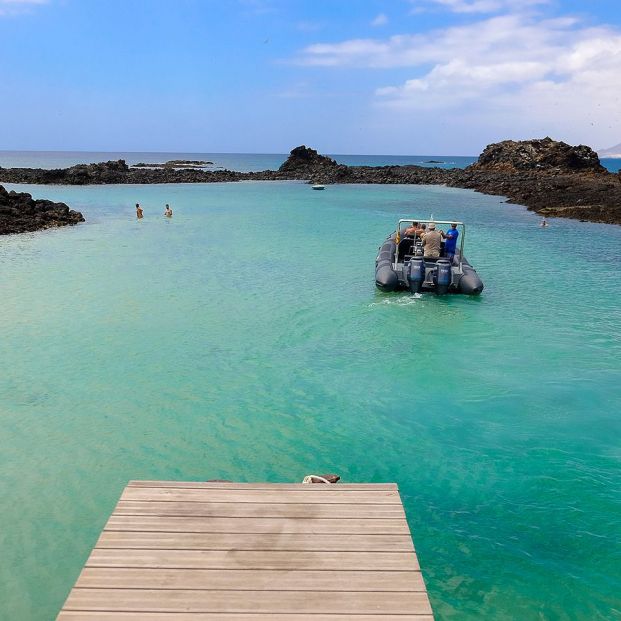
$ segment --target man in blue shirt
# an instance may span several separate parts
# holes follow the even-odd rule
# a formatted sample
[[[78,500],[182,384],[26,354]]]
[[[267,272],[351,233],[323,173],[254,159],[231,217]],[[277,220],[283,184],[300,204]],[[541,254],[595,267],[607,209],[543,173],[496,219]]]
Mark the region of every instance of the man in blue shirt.
[[[457,229],[457,223],[452,223],[450,229],[446,233],[442,232],[442,236],[445,240],[445,254],[448,259],[452,261],[456,251],[457,240],[459,235],[459,231]]]

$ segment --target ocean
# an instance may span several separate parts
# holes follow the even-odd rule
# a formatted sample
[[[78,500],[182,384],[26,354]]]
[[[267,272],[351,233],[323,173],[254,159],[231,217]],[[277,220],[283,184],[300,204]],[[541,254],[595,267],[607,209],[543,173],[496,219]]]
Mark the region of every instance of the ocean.
[[[331,186],[319,193],[300,182],[244,182],[240,183],[139,186],[6,186],[63,202],[85,213],[86,223],[73,227],[0,238],[0,353],[0,510],[0,619],[49,620],[58,612],[128,479],[299,481],[309,473],[337,472],[346,481],[398,483],[434,610],[439,620],[607,620],[621,618],[621,450],[621,257],[621,227],[551,218],[549,229],[538,228],[539,217],[498,197],[436,186]],[[430,216],[466,221],[465,253],[487,287],[480,297],[386,294],[374,288],[374,261],[377,249],[400,217]],[[260,170],[269,156],[237,156]],[[69,162],[76,154],[54,154],[39,162]],[[152,161],[184,158],[185,154],[155,154]],[[134,203],[144,205],[144,221],[135,220]],[[162,217],[164,202],[172,204],[173,219]]]
[[[0,151],[0,167],[64,168],[78,164],[123,159],[129,164],[144,163],[160,163],[175,159],[198,160],[213,163],[205,169],[226,169],[245,172],[268,170],[276,170],[286,159],[289,154],[250,154],[216,153],[128,152],[76,152],[54,151],[47,152],[33,151]],[[428,155],[406,156],[384,155],[343,155],[333,154],[329,156],[335,159],[338,163],[355,166],[414,165],[426,167],[453,168],[463,168],[475,162],[478,156],[458,156]],[[601,163],[613,173],[621,169],[621,158],[602,158]]]

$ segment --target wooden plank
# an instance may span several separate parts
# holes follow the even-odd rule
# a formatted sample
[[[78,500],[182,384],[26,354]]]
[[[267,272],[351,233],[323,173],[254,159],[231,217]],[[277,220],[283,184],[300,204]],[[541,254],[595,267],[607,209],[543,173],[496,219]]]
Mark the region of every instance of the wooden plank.
[[[117,611],[63,609],[57,617],[57,621],[185,621],[434,621],[433,614],[418,613],[398,614],[361,614],[300,613],[239,613],[183,612],[179,611],[169,612]]]
[[[121,500],[178,501],[184,502],[237,503],[280,503],[289,504],[293,503],[346,504],[364,505],[369,504],[395,504],[401,506],[400,498],[397,490],[368,491],[352,491],[340,494],[327,491],[328,486],[322,487],[323,491],[309,490],[309,486],[301,486],[305,489],[293,490],[230,489],[195,489],[149,488],[127,487],[121,496]]]
[[[182,620],[203,621],[285,621],[434,621],[397,488],[394,484],[339,485],[335,486],[288,484],[236,484],[208,482],[130,481],[58,618],[67,621],[147,621]]]
[[[68,610],[88,610],[160,612],[207,612],[288,614],[292,613],[371,614],[380,612],[384,614],[405,614],[415,612],[430,614],[431,610],[425,592],[395,592],[387,593],[312,591],[244,591],[242,597],[238,591],[103,589],[79,588],[72,590],[64,607]]]
[[[251,534],[239,533],[235,534],[221,533],[164,533],[103,531],[96,548],[172,549],[223,550],[258,550],[321,551],[414,552],[411,538],[406,535],[375,535],[323,534],[317,537],[306,534]]]
[[[141,481],[130,481],[127,487],[154,488],[177,488],[216,489],[234,489],[284,490],[297,490],[325,492],[330,491],[339,493],[350,491],[393,491],[399,489],[395,483],[376,483],[356,484],[339,483],[335,485],[326,485],[318,484],[308,485],[285,483],[236,483],[208,481],[200,482],[162,481]]]
[[[425,587],[420,571],[324,571],[230,570],[102,568],[85,567],[75,586],[79,588],[88,587],[92,588],[175,589],[217,589],[249,590],[346,591],[424,591]]]
[[[287,519],[257,518],[225,518],[175,517],[120,515],[113,514],[104,529],[111,531],[118,530],[131,531],[217,533],[304,533],[309,536],[320,536],[324,534],[410,534],[405,519],[371,519],[363,518],[341,519],[315,519],[309,518]]]
[[[151,515],[174,516],[192,516],[238,518],[238,517],[279,518],[358,518],[363,512],[365,518],[405,518],[403,507],[399,504],[374,504],[364,505],[364,512],[358,504],[288,504],[282,503],[278,504],[222,502],[215,503],[202,501],[198,502],[188,502],[130,501],[120,500],[114,514],[121,515]]]
[[[394,552],[299,552],[293,553],[278,551],[237,551],[165,550],[101,549],[95,548],[86,563],[86,567],[133,567],[207,569],[265,569],[316,570],[361,570],[406,571],[419,569],[417,559],[412,553]]]

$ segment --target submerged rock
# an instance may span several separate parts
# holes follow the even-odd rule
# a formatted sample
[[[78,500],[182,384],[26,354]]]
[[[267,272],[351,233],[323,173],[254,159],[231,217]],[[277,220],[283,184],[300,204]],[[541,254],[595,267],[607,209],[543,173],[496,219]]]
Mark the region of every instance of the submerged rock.
[[[81,213],[70,209],[65,203],[57,203],[47,200],[35,200],[29,193],[17,193],[13,191],[9,192],[2,186],[0,186],[0,235],[35,231],[50,228],[76,224],[85,220]]]

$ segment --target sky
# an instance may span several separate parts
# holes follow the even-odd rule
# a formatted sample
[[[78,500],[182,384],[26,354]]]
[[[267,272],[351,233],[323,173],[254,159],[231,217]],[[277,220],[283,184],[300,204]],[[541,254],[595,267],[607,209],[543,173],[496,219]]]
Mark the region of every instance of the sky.
[[[64,150],[285,153],[301,143],[331,154],[476,155],[491,141],[548,137],[602,149],[621,143],[621,3],[617,0],[0,0],[0,150]]]

